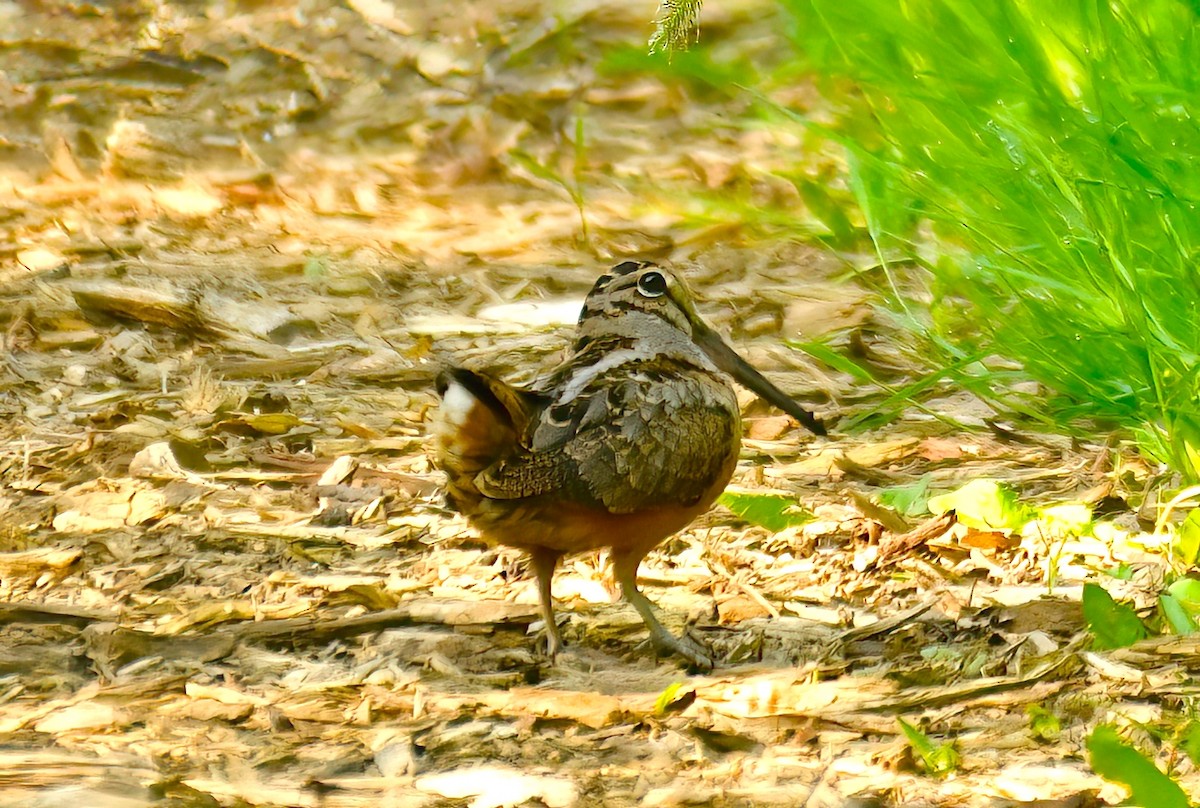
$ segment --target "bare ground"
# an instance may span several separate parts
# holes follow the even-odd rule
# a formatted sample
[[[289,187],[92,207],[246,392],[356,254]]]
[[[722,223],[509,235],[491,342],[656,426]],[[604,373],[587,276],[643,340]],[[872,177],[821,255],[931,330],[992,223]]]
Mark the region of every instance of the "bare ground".
[[[806,216],[795,188],[768,172],[801,162],[812,176],[836,175],[836,156],[804,153],[804,134],[745,124],[746,100],[697,82],[664,79],[621,67],[645,42],[652,3],[407,4],[354,0],[348,3],[0,3],[0,97],[7,108],[0,179],[0,413],[0,803],[19,806],[800,805],[1097,805],[1123,796],[1087,769],[1084,736],[1100,720],[1129,723],[1150,738],[1163,713],[1189,703],[1198,643],[1172,637],[1105,654],[1086,651],[1077,587],[1090,570],[1126,561],[1151,585],[1162,564],[1128,544],[933,526],[922,534],[875,495],[926,476],[938,491],[981,477],[1010,481],[1030,502],[1103,501],[1148,473],[1134,457],[1112,470],[1110,446],[1016,428],[977,399],[935,383],[920,412],[819,441],[747,399],[747,439],[735,486],[790,494],[816,519],[772,533],[718,507],[646,560],[642,580],[672,625],[711,645],[722,663],[706,676],[654,659],[636,614],[613,599],[602,556],[572,559],[555,582],[570,650],[552,667],[534,651],[535,592],[517,554],[485,547],[442,503],[421,442],[434,368],[448,360],[495,364],[517,382],[531,378],[565,346],[580,298],[603,267],[634,254],[685,266],[706,314],[756,364],[831,419],[863,412],[889,395],[781,345],[781,337],[827,337],[900,386],[917,370],[871,306],[870,283],[841,280],[859,261],[736,224],[747,206]],[[706,10],[705,35],[724,56],[768,61],[780,44],[771,7],[734,1]],[[962,754],[957,772],[940,779],[923,773],[899,730],[898,715]],[[779,101],[819,116],[821,101],[806,87],[778,91]],[[1031,732],[1031,704],[1059,718],[1058,732]],[[1187,760],[1166,760],[1187,785],[1197,780]]]

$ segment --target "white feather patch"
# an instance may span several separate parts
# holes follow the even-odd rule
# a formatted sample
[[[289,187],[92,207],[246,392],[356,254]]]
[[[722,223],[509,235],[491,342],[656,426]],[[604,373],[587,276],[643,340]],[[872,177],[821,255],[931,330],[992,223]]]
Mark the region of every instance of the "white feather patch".
[[[443,396],[439,414],[445,424],[460,427],[466,424],[474,407],[481,403],[464,385],[451,380]]]
[[[593,364],[578,368],[570,377],[555,401],[556,405],[566,404],[574,400],[584,389],[588,384],[601,374],[624,363],[644,358],[645,354],[632,349],[619,349],[604,356]]]

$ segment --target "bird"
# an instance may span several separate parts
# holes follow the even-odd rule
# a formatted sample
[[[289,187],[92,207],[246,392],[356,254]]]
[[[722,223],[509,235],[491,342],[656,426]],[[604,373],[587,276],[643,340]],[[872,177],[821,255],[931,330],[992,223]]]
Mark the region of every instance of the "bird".
[[[621,593],[643,619],[657,655],[676,655],[700,670],[714,667],[708,651],[686,636],[676,637],[662,625],[637,582],[640,563],[650,551],[708,509],[725,488],[736,467],[743,433],[733,379],[820,436],[826,433],[825,425],[741,358],[699,315],[682,275],[649,261],[625,261],[599,277],[584,300],[570,356],[528,387],[515,387],[492,373],[448,365],[436,377],[440,404],[431,419],[432,460],[445,474],[445,498],[488,542],[524,550],[536,577],[548,657],[553,661],[564,645],[552,608],[552,577],[562,557],[607,547]]]

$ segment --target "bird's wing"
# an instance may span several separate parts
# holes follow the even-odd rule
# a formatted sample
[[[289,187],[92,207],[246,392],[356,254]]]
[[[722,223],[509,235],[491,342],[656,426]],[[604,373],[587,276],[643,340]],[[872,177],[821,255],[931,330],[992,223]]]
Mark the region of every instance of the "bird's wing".
[[[595,375],[562,400],[549,401],[530,425],[522,450],[492,465],[474,479],[482,495],[496,499],[512,499],[554,494],[567,500],[625,514],[650,505],[686,505],[696,503],[724,470],[731,452],[736,452],[739,427],[735,397],[727,386],[711,377],[662,366],[661,361],[645,361]]]

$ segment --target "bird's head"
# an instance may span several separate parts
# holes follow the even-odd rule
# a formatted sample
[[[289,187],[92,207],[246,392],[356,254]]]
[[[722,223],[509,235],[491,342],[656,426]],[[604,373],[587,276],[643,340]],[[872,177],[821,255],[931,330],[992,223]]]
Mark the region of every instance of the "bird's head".
[[[663,325],[645,316],[655,318],[699,347],[714,365],[766,401],[789,414],[816,434],[825,434],[824,426],[813,416],[742,359],[697,313],[691,292],[682,277],[668,269],[649,262],[627,261],[616,266],[597,280],[585,300],[578,324],[580,342],[584,342],[602,335],[613,335],[636,340],[654,333],[662,333]]]

